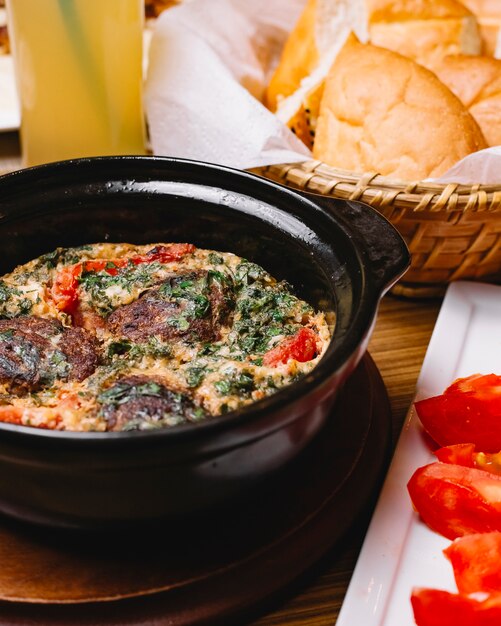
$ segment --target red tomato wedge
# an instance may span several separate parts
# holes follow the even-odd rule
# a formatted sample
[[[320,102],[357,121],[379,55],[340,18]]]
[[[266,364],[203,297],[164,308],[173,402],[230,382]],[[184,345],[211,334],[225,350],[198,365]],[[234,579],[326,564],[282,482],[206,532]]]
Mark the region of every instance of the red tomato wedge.
[[[481,450],[487,452],[496,452],[501,450],[501,377],[493,374],[485,375],[476,374],[466,378],[458,379],[440,395],[416,402],[415,407],[422,425],[432,438],[441,446],[446,446],[461,443],[473,443]]]
[[[52,285],[50,294],[57,308],[61,311],[72,313],[76,308],[78,304],[78,278],[82,272],[81,264],[77,264],[72,266],[63,268],[57,275]]]
[[[443,552],[449,560],[453,568],[457,586],[460,593],[467,594],[478,592],[501,592],[501,532],[492,532],[488,533],[473,534],[458,538]]]
[[[151,263],[156,261],[163,264],[179,260],[186,255],[194,252],[196,248],[193,244],[181,243],[177,243],[166,246],[160,245],[153,248],[143,255],[134,255],[130,257],[109,260],[101,259],[88,260],[62,269],[57,275],[52,286],[51,293],[52,298],[59,310],[73,314],[78,307],[78,278],[85,272],[95,272],[104,271],[113,276],[117,274],[119,270],[131,264],[136,265],[144,263]]]
[[[425,589],[419,588],[413,590],[411,600],[416,626],[501,626],[501,593],[489,595],[485,600],[481,601],[468,596],[449,593],[450,592],[434,589]]]
[[[263,364],[267,366],[275,367],[292,359],[301,362],[305,362],[315,358],[317,351],[317,344],[318,336],[312,329],[303,327],[294,335],[286,338],[273,348],[264,354],[263,360]]]
[[[33,425],[39,428],[43,428],[56,429],[61,420],[61,415],[57,408],[51,407],[34,407],[4,406],[0,406],[0,422],[22,425]]]
[[[150,262],[157,261],[161,263],[166,263],[179,260],[186,255],[194,252],[196,248],[193,244],[183,243],[176,243],[166,246],[159,245],[153,248],[144,255],[135,257],[138,259],[142,259],[138,262]]]
[[[14,424],[21,424],[22,422],[23,408],[15,406],[0,406],[0,421],[2,422]]]
[[[475,467],[475,455],[476,445],[469,443],[464,443],[448,446],[437,449],[434,453],[439,461],[450,464],[456,464],[468,467]]]
[[[409,493],[414,506],[425,523],[435,531],[450,539],[468,534],[495,531],[501,531],[501,477],[479,469],[437,462],[417,469],[408,483]]]
[[[435,456],[442,462],[446,463],[462,465],[468,467],[474,467],[494,474],[501,475],[501,452],[491,453],[481,452],[477,452],[475,444],[455,444],[457,445],[447,446],[439,449],[434,452]]]

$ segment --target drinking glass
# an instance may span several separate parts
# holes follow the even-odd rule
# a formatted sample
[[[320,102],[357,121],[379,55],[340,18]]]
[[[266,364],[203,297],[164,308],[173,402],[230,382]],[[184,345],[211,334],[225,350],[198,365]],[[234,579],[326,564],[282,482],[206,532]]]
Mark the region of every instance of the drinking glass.
[[[130,154],[143,154],[145,150],[145,129],[142,99],[142,68],[144,0],[7,0],[8,25],[12,41],[17,84],[21,105],[21,142],[24,164],[28,166],[56,160],[86,156]]]

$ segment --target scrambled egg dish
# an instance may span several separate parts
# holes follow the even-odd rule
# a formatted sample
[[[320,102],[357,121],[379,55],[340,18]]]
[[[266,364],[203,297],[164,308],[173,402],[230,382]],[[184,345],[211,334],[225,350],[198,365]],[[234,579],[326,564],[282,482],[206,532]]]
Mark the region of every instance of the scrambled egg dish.
[[[76,248],[60,248],[19,267],[0,279],[0,421],[52,429],[82,431],[123,431],[167,427],[214,418],[277,392],[315,367],[330,342],[330,330],[323,313],[315,312],[310,305],[296,297],[287,283],[277,281],[259,266],[232,254],[199,249],[190,244],[172,243],[141,245],[100,243]]]

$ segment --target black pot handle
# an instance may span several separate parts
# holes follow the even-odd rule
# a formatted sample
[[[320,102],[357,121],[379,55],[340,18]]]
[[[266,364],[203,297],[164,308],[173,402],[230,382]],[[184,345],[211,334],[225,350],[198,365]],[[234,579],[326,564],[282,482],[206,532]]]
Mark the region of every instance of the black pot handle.
[[[384,217],[369,205],[358,201],[347,201],[305,192],[300,193],[335,216],[338,222],[342,223],[350,237],[359,244],[364,251],[369,262],[366,268],[382,293],[391,287],[406,271],[410,264],[410,253],[404,240],[395,227]]]

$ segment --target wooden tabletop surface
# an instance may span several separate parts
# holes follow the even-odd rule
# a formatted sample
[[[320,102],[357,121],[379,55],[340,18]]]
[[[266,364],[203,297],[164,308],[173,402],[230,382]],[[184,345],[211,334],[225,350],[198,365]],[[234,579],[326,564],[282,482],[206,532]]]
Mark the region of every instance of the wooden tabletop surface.
[[[393,442],[395,446],[404,419],[413,397],[416,382],[440,306],[440,300],[406,300],[395,297],[390,294],[382,300],[375,329],[370,343],[369,350],[381,373],[389,395],[393,417]],[[290,589],[286,590],[273,604],[260,609],[246,621],[253,626],[331,626],[335,623],[358,556],[368,519],[364,519],[349,535],[345,540]],[[0,138],[0,174],[20,167],[18,133],[4,133]]]

